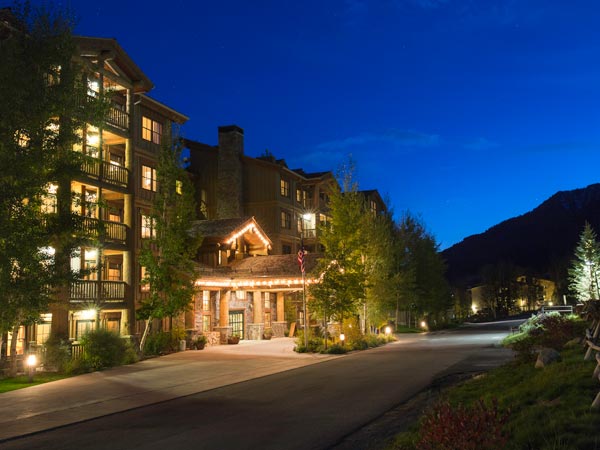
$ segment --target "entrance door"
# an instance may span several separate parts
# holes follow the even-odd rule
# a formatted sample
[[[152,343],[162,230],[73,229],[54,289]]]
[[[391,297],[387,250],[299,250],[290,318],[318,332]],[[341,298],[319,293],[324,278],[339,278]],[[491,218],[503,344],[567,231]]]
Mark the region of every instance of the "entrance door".
[[[229,324],[232,328],[232,335],[237,336],[241,339],[244,339],[244,311],[229,311]]]

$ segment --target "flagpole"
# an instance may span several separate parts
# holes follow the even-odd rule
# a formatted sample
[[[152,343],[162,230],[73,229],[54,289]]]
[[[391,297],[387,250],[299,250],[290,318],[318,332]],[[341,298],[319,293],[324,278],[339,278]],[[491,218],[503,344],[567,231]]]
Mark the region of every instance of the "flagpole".
[[[304,339],[305,349],[308,350],[308,326],[307,307],[306,296],[305,275],[305,271],[302,272],[303,295],[303,302],[304,326],[305,330],[304,331]]]

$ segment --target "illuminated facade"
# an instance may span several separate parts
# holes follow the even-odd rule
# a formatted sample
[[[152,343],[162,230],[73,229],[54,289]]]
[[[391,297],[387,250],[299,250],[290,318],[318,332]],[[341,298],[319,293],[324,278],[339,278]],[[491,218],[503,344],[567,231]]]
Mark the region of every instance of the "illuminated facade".
[[[71,270],[85,270],[84,275],[59,294],[59,306],[42,315],[42,323],[22,328],[17,353],[22,353],[27,343],[43,344],[50,334],[50,328],[76,342],[87,330],[101,327],[126,335],[139,333],[135,318],[136,305],[146,293],[141,283],[142,270],[137,259],[143,240],[152,236],[153,228],[148,216],[157,189],[156,172],[158,154],[162,141],[170,137],[172,124],[183,124],[188,118],[145,95],[154,87],[152,83],[114,39],[74,37],[78,52],[75,56],[87,76],[88,96],[93,97],[108,94],[112,102],[101,126],[86,125],[80,132],[81,142],[71,150],[84,154],[81,170],[70,180],[71,210],[79,217],[78,230],[85,238],[83,244],[71,259]],[[57,185],[50,184],[43,202],[43,213],[55,214],[58,209]]]
[[[284,160],[277,159],[268,152],[257,158],[244,155],[243,130],[236,126],[219,127],[219,142],[216,147],[188,140],[185,144],[190,151],[190,171],[194,176],[201,217],[208,220],[253,216],[272,240],[272,254],[295,254],[300,248],[302,236],[305,249],[309,252],[319,252],[318,237],[318,224],[328,221],[328,194],[335,179],[331,172],[308,173],[300,169],[289,169]]]

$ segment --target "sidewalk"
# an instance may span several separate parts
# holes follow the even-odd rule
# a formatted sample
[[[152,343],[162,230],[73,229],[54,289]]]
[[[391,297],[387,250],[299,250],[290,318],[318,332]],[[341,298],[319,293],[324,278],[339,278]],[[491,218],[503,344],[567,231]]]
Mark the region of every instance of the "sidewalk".
[[[329,360],[341,356],[306,354],[298,354],[293,351],[295,338],[279,338],[266,341],[242,341],[237,345],[227,345],[208,347],[200,351],[187,351],[147,360],[131,365],[83,375],[0,394],[0,442],[20,436],[58,427],[213,389]]]

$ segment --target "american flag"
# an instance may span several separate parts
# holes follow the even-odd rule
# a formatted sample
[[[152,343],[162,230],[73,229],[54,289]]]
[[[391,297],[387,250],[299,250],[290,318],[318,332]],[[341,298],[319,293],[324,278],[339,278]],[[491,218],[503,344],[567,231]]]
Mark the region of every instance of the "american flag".
[[[305,252],[303,248],[298,251],[298,255],[297,258],[300,269],[302,273],[305,273]]]

